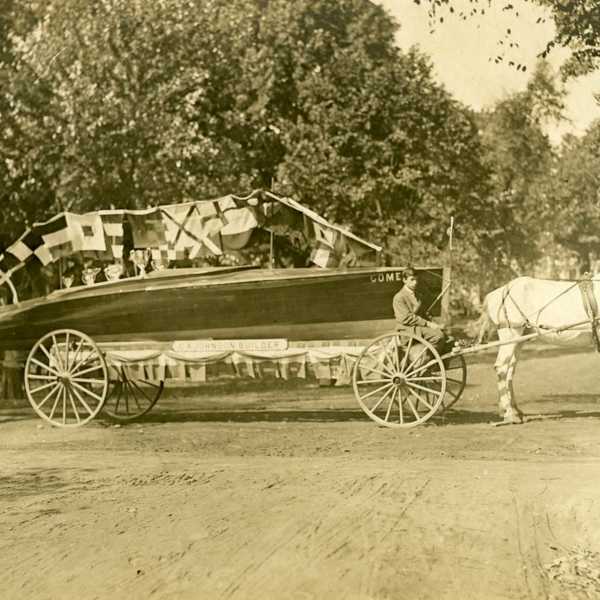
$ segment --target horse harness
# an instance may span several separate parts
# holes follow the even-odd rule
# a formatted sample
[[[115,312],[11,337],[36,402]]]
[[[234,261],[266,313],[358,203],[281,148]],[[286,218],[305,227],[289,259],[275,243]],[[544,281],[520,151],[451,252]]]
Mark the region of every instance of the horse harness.
[[[546,304],[540,310],[536,311],[538,315],[550,304],[558,298],[572,289],[577,286],[580,291],[584,308],[587,316],[590,320],[593,341],[597,351],[600,352],[599,312],[598,304],[593,291],[593,282],[591,274],[586,273],[582,279],[577,281]],[[510,323],[506,302],[510,297],[514,306],[524,320],[525,327],[536,330],[543,329],[543,326],[533,324],[518,304],[510,294],[510,288],[508,285],[504,287],[501,305],[507,324],[511,324]]]

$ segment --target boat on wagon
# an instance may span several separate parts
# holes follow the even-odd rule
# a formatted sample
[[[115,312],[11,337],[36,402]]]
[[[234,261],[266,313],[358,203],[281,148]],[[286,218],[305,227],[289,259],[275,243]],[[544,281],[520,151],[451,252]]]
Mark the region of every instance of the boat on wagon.
[[[77,426],[87,423],[102,411],[109,416],[126,422],[150,411],[162,392],[163,382],[135,375],[131,370],[107,363],[107,348],[135,343],[147,346],[170,342],[272,340],[277,342],[370,339],[393,328],[392,298],[401,285],[401,268],[376,266],[379,247],[330,222],[295,201],[265,192],[242,197],[230,196],[217,199],[156,207],[142,211],[126,210],[100,211],[83,215],[63,213],[26,231],[0,258],[0,282],[8,285],[13,301],[0,308],[0,350],[26,351],[25,388],[29,402],[40,417],[57,426]],[[272,251],[274,236],[285,236],[309,246],[311,267],[293,268],[266,268],[249,265],[189,266],[190,261],[234,254],[251,247],[254,232],[259,229],[269,233]],[[33,272],[58,266],[58,287],[41,297],[20,299],[14,276],[28,266]],[[421,294],[433,313],[438,315],[443,279],[440,268],[419,268]],[[65,268],[65,260],[76,258],[84,267],[76,277]],[[182,254],[188,266],[180,267]],[[98,265],[101,260],[109,261],[104,267]]]
[[[163,342],[179,340],[285,339],[290,341],[320,340],[368,339],[395,328],[391,307],[392,297],[401,285],[401,269],[388,267],[321,268],[293,268],[216,267],[155,270],[142,277],[134,277],[56,290],[43,298],[27,300],[0,308],[0,349],[29,349],[41,337],[57,329],[70,329],[84,332],[98,343]],[[441,290],[441,269],[419,269],[425,300],[432,304]]]

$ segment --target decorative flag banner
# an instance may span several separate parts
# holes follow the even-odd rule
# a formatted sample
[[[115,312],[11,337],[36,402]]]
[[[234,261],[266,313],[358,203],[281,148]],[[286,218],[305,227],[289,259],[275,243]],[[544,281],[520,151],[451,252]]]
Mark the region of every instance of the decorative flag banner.
[[[231,250],[238,250],[246,246],[254,229],[257,227],[258,223],[254,210],[250,207],[245,207],[228,210],[226,216],[228,222],[221,230],[221,237],[224,248]]]
[[[133,241],[134,248],[145,248],[158,247],[167,243],[166,234],[166,227],[161,208],[150,212],[141,214],[127,213],[127,218],[130,224]]]
[[[5,250],[10,253],[20,262],[23,262],[34,252],[20,239]]]
[[[25,261],[35,253],[33,252],[43,244],[43,240],[39,234],[31,230],[28,230],[14,243],[6,249],[5,253],[4,264],[10,264],[14,266]]]
[[[42,264],[42,265],[46,266],[54,261],[58,256],[54,257],[49,249],[45,244],[41,244],[38,248],[35,249],[34,253],[36,257]]]
[[[196,231],[198,236],[202,234],[201,221],[201,217],[196,214],[196,209],[194,204],[188,205],[175,205],[163,208],[163,213],[166,230],[166,242],[175,250],[180,251],[193,246],[197,243],[186,231]]]
[[[105,239],[102,219],[100,215],[96,213],[92,213],[81,215],[68,213],[67,216],[67,222],[73,233],[73,246],[75,251],[89,251],[102,252],[106,251],[106,243]]]
[[[229,210],[225,213],[228,223],[222,227],[221,232],[222,235],[235,235],[246,232],[255,228],[258,223],[253,209],[249,207],[242,208],[237,208]]]
[[[45,223],[34,225],[35,232],[41,236],[43,244],[37,248],[34,252],[41,262],[45,265],[63,256],[68,256],[76,251],[74,247],[73,242],[75,235],[67,220],[67,213],[63,213]]]
[[[217,232],[216,234],[208,235],[202,238],[201,243],[190,250],[189,257],[191,258],[213,256],[223,254],[221,238],[220,234]]]
[[[62,213],[47,222],[35,224],[0,254],[0,271],[10,273],[30,260],[36,259],[46,266],[61,257],[81,253],[106,261],[124,258],[124,246],[131,244],[139,250],[151,249],[154,260],[163,262],[186,257],[222,255],[224,248],[235,252],[248,244],[255,229],[261,227],[277,235],[287,236],[294,244],[303,244],[310,240],[313,250],[311,258],[315,264],[324,267],[374,263],[381,248],[326,220],[309,208],[290,198],[280,197],[270,192],[257,190],[245,197],[229,195],[208,200],[169,205],[146,210],[102,210],[79,215],[72,213]]]
[[[325,227],[314,221],[313,224],[315,238],[318,244],[327,246],[333,249],[335,244],[337,233],[335,230]]]
[[[213,201],[216,205],[218,211],[224,213],[232,209],[238,208],[238,205],[234,199],[231,195],[228,195],[217,199]],[[226,219],[228,218],[226,214]]]
[[[169,244],[165,244],[157,248],[152,248],[150,249],[152,261],[163,265],[167,264],[171,261],[175,260],[179,258],[184,258],[182,253],[179,257],[174,248],[171,248]]]
[[[207,203],[197,203],[186,205],[175,205],[163,207],[163,212],[166,230],[166,240],[169,246],[177,252],[186,252],[190,258],[207,254],[218,255],[223,254],[220,239],[220,231],[223,226],[223,222],[216,210],[214,202]]]
[[[45,223],[34,225],[34,230],[23,237],[12,248],[21,261],[28,258],[27,250],[29,250],[45,265],[63,256],[68,256],[76,252],[85,251],[105,251],[106,247],[101,216],[96,213],[81,215],[70,213],[64,213]]]
[[[186,251],[188,253],[193,249],[201,245],[201,239],[204,235],[203,228],[203,217],[197,213],[194,203],[187,205],[175,205],[162,208],[166,231],[165,235],[168,246],[183,256]],[[214,216],[216,213],[213,208],[211,215]]]
[[[21,263],[18,258],[11,254],[7,252],[0,256],[0,271],[4,273],[10,271]]]
[[[320,243],[312,250],[310,257],[310,261],[322,268],[329,268],[337,266],[337,259],[335,253],[332,248],[324,244]]]
[[[102,223],[104,233],[106,250],[111,253],[113,259],[119,259],[123,257],[124,232],[123,217],[123,212],[117,213],[101,213]]]

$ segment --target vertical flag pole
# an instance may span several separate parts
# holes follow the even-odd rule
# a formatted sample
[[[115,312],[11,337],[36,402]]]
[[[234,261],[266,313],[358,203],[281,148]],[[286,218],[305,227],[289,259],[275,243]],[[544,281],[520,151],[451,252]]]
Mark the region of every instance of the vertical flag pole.
[[[454,218],[452,215],[450,218],[450,224],[447,230],[448,240],[448,246],[443,273],[442,289],[447,291],[445,292],[441,300],[441,318],[444,325],[450,325],[450,286],[452,279],[452,260],[453,240]]]
[[[273,268],[274,266],[274,235],[272,229],[270,229],[270,249],[269,268]],[[271,219],[273,215],[273,201],[271,201]]]
[[[272,228],[272,223],[269,231],[270,235],[270,239],[269,262],[269,267],[271,270],[274,266],[274,234]],[[271,198],[270,207],[270,216],[272,221],[274,211],[274,207],[273,198]],[[273,192],[273,179],[271,179],[271,192]]]

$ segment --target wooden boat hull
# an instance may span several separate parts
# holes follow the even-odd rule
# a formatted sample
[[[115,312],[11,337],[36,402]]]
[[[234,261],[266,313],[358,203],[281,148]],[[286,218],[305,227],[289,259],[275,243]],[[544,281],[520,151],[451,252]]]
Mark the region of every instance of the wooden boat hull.
[[[368,339],[394,328],[392,298],[401,286],[401,268],[357,268],[353,269],[251,269],[183,270],[172,272],[160,272],[143,279],[129,279],[58,291],[43,299],[26,301],[0,310],[0,349],[28,349],[47,332],[62,328],[75,329],[87,334],[98,342],[164,341],[203,339],[249,339],[282,338],[289,340],[323,340]],[[442,269],[418,269],[426,305],[433,302],[442,289]],[[432,312],[439,315],[439,301]]]

